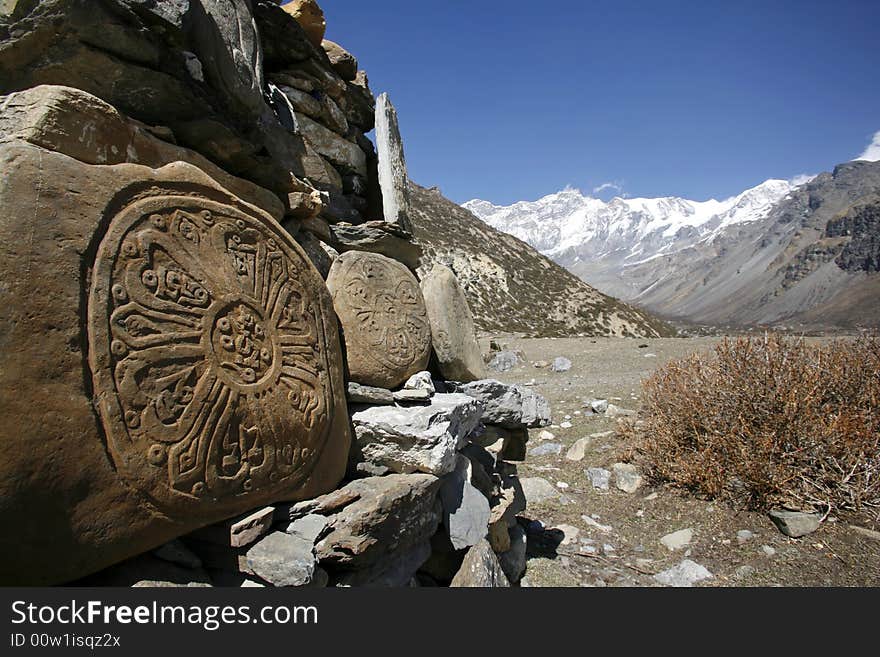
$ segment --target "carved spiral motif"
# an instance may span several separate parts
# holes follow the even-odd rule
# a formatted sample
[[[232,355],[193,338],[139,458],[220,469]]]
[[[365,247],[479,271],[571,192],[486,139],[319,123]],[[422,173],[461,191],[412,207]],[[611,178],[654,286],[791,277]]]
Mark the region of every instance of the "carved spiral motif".
[[[290,491],[307,479],[326,443],[334,410],[324,320],[329,311],[315,292],[314,273],[271,223],[231,206],[193,196],[160,196],[135,201],[114,217],[97,253],[89,305],[90,360],[98,405],[107,436],[108,449],[119,472],[168,514],[267,489]]]

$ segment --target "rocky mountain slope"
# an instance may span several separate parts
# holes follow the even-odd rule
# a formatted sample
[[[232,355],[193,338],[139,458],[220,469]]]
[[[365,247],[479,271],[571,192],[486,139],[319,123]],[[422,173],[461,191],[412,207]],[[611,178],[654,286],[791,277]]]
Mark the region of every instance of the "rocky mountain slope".
[[[880,325],[880,278],[876,270],[878,248],[877,195],[880,191],[880,163],[857,161],[840,165],[800,186],[772,179],[727,201],[698,203],[681,199],[616,199],[606,204],[569,190],[534,203],[498,208],[477,200],[465,204],[492,225],[522,236],[550,256],[602,290],[668,317],[715,324],[788,324],[812,327],[851,327]]]
[[[411,188],[414,232],[424,249],[422,267],[425,271],[436,263],[444,264],[454,271],[466,293],[478,330],[523,332],[535,335],[567,335],[579,333],[590,335],[655,337],[674,334],[671,327],[646,312],[634,308],[597,291],[517,238],[495,230],[468,211],[445,198],[437,189],[426,189],[413,184]]]

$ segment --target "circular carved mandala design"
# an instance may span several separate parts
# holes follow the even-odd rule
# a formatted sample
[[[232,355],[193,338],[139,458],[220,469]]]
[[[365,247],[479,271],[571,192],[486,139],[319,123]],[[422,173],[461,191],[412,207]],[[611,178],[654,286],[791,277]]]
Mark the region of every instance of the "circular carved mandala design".
[[[293,490],[310,475],[327,441],[334,411],[335,394],[328,358],[324,318],[333,316],[320,279],[277,227],[260,217],[207,198],[169,195],[136,200],[113,218],[97,253],[89,305],[90,358],[96,397],[114,464],[131,485],[146,494],[167,514],[253,493]]]
[[[417,280],[404,265],[381,255],[359,252],[347,252],[336,261],[327,283],[334,294],[334,303],[344,330],[351,373],[357,380],[386,387],[392,387],[410,375],[426,367],[431,347],[431,333],[424,301]]]

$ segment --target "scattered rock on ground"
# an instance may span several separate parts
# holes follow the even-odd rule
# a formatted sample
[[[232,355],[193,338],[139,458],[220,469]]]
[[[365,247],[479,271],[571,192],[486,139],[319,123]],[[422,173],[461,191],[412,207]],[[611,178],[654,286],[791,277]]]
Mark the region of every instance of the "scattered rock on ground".
[[[538,477],[522,478],[520,482],[526,498],[529,504],[540,504],[547,501],[560,499],[563,495],[550,482],[545,479]]]
[[[587,477],[590,479],[591,484],[594,488],[602,490],[608,490],[610,486],[611,471],[601,468],[590,468],[586,470]]]
[[[625,417],[629,417],[637,415],[636,411],[631,410],[622,408],[617,406],[613,404],[609,404],[605,412],[605,416],[612,418]]]
[[[487,365],[488,369],[497,372],[506,372],[512,370],[519,364],[520,360],[519,356],[515,352],[509,351],[503,351],[496,353]]]
[[[559,455],[563,449],[563,445],[558,443],[543,443],[533,448],[528,452],[530,456],[536,456]]]
[[[654,576],[656,581],[667,586],[674,587],[690,587],[697,583],[713,578],[712,573],[708,571],[705,567],[689,559],[686,559],[677,565]]]
[[[691,542],[693,538],[693,530],[690,528],[686,528],[666,535],[661,538],[660,541],[668,550],[675,551],[688,546]]]
[[[567,460],[576,462],[581,461],[585,457],[586,451],[590,444],[591,440],[589,437],[585,437],[578,440],[572,445],[566,453],[565,457]]]
[[[612,466],[616,487],[620,490],[627,493],[634,493],[642,486],[643,480],[642,476],[638,473],[638,469],[634,465],[626,463],[617,463]]]
[[[754,533],[748,530],[741,530],[737,532],[737,540],[739,544],[744,544],[751,540],[755,537]]]
[[[569,371],[572,366],[572,362],[568,358],[562,357],[556,357],[551,366],[552,371],[560,373]]]
[[[797,538],[805,536],[814,532],[820,527],[821,521],[821,517],[819,514],[794,511],[780,510],[772,510],[769,514],[770,518],[780,531],[787,536]]]

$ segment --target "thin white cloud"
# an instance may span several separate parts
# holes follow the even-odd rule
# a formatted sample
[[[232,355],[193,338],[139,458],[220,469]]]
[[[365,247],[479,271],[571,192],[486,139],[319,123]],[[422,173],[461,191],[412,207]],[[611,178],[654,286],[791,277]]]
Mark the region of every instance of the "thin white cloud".
[[[790,184],[797,187],[801,186],[813,180],[816,176],[816,174],[801,174],[796,176],[795,176],[789,180]]]
[[[596,195],[605,192],[611,191],[622,196],[624,191],[623,188],[623,183],[620,181],[608,181],[610,182],[605,182],[597,186],[592,189],[592,194]]]
[[[880,131],[874,133],[871,141],[862,154],[855,158],[857,160],[876,161],[880,161]]]

